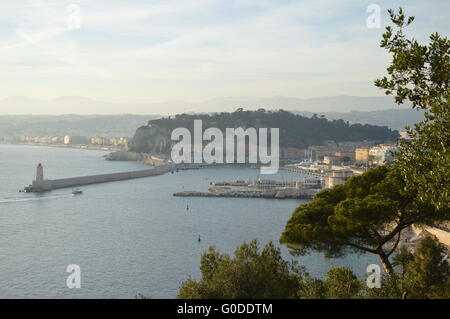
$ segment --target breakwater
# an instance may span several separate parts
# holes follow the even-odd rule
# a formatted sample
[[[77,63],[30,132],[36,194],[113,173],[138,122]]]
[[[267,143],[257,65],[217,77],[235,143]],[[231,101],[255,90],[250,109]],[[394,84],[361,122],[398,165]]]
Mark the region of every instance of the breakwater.
[[[282,167],[281,169],[288,171],[299,173],[307,175],[310,175],[318,177],[327,177],[327,173],[318,171],[319,170],[314,170],[305,168],[297,167]]]
[[[176,169],[175,165],[169,164],[149,169],[134,171],[115,173],[96,175],[50,180],[43,178],[43,168],[42,164],[39,164],[37,170],[36,179],[29,186],[24,188],[23,192],[41,192],[64,188],[76,187],[86,185],[111,182],[133,179],[162,175]]]
[[[206,197],[213,198],[211,197],[232,198],[254,198],[277,199],[312,199],[317,192],[317,190],[312,190],[310,191],[295,192],[283,191],[230,191],[214,192],[210,191],[206,192],[196,191],[186,191],[174,193],[173,196],[178,197]]]

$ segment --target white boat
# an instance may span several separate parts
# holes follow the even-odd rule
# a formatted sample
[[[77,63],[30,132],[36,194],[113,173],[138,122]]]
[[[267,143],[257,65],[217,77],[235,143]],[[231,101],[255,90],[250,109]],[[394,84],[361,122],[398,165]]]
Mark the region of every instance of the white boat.
[[[73,190],[72,191],[72,195],[79,195],[83,193],[81,190],[77,189]]]

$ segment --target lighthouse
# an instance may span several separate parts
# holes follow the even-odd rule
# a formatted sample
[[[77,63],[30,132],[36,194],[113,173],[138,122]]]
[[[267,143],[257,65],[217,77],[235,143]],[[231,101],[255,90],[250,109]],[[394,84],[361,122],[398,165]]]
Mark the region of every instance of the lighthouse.
[[[39,183],[44,181],[43,165],[40,163],[39,163],[36,170],[36,182]]]

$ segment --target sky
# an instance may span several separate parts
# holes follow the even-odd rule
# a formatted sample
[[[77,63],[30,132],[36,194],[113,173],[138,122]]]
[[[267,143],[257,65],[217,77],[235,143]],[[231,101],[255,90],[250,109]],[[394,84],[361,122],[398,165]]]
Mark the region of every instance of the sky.
[[[407,14],[416,16],[416,22],[407,32],[425,42],[430,33],[437,32],[448,36],[450,28],[450,2],[439,0],[417,1],[301,0],[171,0],[164,1],[124,0],[0,0],[0,99],[15,96],[43,99],[51,99],[61,96],[82,96],[109,102],[152,103],[170,101],[197,101],[220,97],[241,96],[269,97],[282,96],[305,98],[340,95],[373,96],[382,94],[373,84],[373,80],[383,75],[390,57],[379,46],[384,27],[389,23],[386,12],[389,8],[403,7]],[[381,9],[380,28],[368,28],[367,18],[376,12],[367,10],[372,3]]]

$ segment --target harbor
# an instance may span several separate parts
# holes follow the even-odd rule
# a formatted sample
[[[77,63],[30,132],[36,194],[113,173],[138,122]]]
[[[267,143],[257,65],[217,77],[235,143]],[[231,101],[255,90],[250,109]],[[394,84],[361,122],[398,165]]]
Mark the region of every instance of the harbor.
[[[220,197],[293,198],[313,198],[317,191],[315,190],[329,189],[338,184],[343,183],[351,177],[360,173],[350,169],[346,169],[342,167],[329,167],[325,169],[320,169],[311,165],[310,167],[294,166],[285,166],[280,169],[312,177],[308,179],[278,182],[270,179],[260,179],[252,181],[244,181],[240,180],[229,182],[211,182],[211,188],[206,192],[179,192],[174,194],[174,196]],[[111,182],[155,176],[162,175],[171,172],[177,172],[181,170],[195,170],[205,168],[232,167],[245,168],[249,165],[235,164],[220,165],[214,164],[175,164],[165,161],[152,161],[153,168],[134,171],[95,175],[72,177],[60,179],[48,179],[44,178],[44,168],[41,162],[37,165],[35,179],[30,184],[19,191],[24,193],[50,191],[56,189]],[[132,161],[138,161],[134,156]],[[146,166],[151,164],[145,162]],[[107,156],[106,160],[111,160]],[[121,158],[121,160],[131,160]]]
[[[312,199],[318,192],[322,190],[324,181],[320,179],[312,179],[308,178],[300,181],[277,181],[270,179],[259,179],[251,181],[237,180],[228,182],[216,181],[210,183],[211,187],[206,191],[185,191],[174,193],[174,197],[217,197],[240,198],[256,198],[289,199]]]

